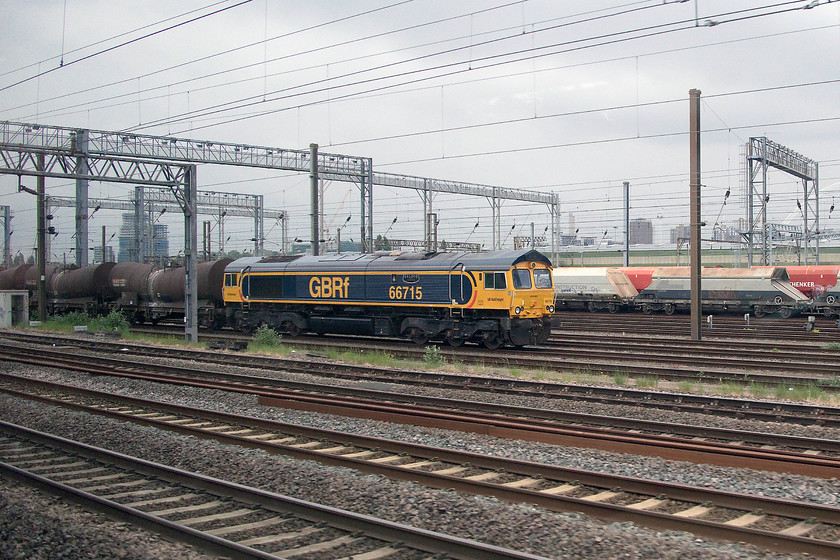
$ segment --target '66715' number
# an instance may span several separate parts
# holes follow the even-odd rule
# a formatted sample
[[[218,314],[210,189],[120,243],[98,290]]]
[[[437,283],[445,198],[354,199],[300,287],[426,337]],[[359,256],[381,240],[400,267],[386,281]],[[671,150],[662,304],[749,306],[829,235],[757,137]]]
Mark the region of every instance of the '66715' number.
[[[422,286],[391,286],[389,289],[389,298],[393,300],[417,300],[422,299]]]

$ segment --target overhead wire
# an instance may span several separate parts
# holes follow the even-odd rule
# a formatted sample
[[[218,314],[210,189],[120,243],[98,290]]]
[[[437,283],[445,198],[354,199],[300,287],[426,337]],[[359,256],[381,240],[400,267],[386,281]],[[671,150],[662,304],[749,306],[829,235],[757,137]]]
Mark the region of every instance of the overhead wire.
[[[125,131],[145,130],[151,127],[181,122],[271,102],[330,91],[330,102],[412,83],[437,79],[466,72],[472,72],[509,64],[591,48],[609,45],[681,31],[696,29],[693,18],[598,35],[556,43],[452,62],[334,85],[336,80],[446,54],[466,49],[470,46],[459,47],[331,77],[272,91],[274,97],[263,99],[263,95],[249,96],[145,123],[141,126],[129,127]],[[710,15],[715,18],[731,17],[727,20],[717,21],[717,25],[802,10],[802,6],[756,14],[735,16],[760,10],[793,4],[800,4],[805,0],[790,0],[767,6],[737,10]],[[452,70],[434,75],[357,92],[336,96],[334,90],[357,86],[462,66],[466,64],[467,68]],[[214,126],[265,116],[287,108],[267,110],[214,124]],[[518,38],[525,34],[540,32],[577,23],[573,22],[522,33],[491,41]],[[497,59],[537,52],[556,47],[568,47],[558,50],[525,56],[511,60],[498,61]],[[306,91],[293,93],[302,87],[317,87]],[[622,37],[631,33],[643,33],[627,37]],[[208,127],[195,127],[182,132]],[[600,41],[593,44],[581,44],[592,41]],[[661,28],[682,25],[673,29]]]
[[[195,22],[240,6],[251,2],[253,0],[243,0],[233,5],[224,7],[207,14],[202,15],[141,36],[81,57],[67,62],[62,61],[61,65],[56,67],[50,68],[23,79],[17,81],[5,86],[0,87],[0,92],[5,91],[14,87],[75,64],[89,60],[95,57],[121,48],[126,46]]]

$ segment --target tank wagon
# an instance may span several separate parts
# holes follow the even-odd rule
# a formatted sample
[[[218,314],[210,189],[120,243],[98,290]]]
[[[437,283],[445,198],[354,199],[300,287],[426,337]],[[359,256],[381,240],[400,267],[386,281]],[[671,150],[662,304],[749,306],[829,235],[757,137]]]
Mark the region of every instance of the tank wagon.
[[[639,293],[624,272],[617,268],[582,267],[578,268],[564,268],[553,268],[553,277],[555,293],[555,308],[560,309],[587,309],[591,311],[607,311],[614,313],[620,310],[625,310],[634,305],[634,300]]]
[[[26,275],[28,270],[34,266],[30,264],[25,264],[8,268],[0,271],[0,289],[5,290],[23,290],[27,289],[26,282]]]
[[[113,311],[121,311],[132,323],[157,322],[165,318],[181,318],[184,312],[185,269],[181,267],[163,269],[155,265],[128,262],[124,263],[100,263],[85,267],[61,270],[51,266],[47,270],[47,293],[50,313],[57,314],[73,311],[85,311],[91,314],[107,314]],[[230,262],[231,258],[197,264],[197,276],[199,325],[212,328],[223,327],[225,315],[223,306],[222,289],[225,268]],[[0,282],[19,282],[19,277],[24,278],[22,289],[37,290],[37,269],[26,264],[26,270],[0,272]],[[35,297],[30,300],[38,303]]]
[[[626,267],[611,269],[570,269],[562,278],[558,271],[567,269],[554,269],[555,289],[559,286],[575,286],[574,304],[595,311],[640,311],[646,314],[661,312],[669,315],[679,311],[690,310],[690,267]],[[787,271],[782,267],[755,268],[749,269],[708,267],[701,269],[702,308],[704,312],[749,312],[759,317],[775,312],[785,317],[811,309],[811,300],[791,284]],[[567,294],[559,291],[555,294],[558,308],[571,297]],[[628,282],[637,293],[634,297],[621,287]]]
[[[416,253],[389,252],[295,257],[243,258],[230,263],[225,271],[224,294],[228,324],[250,332],[263,324],[294,336],[302,332],[395,336],[407,338],[421,345],[433,339],[458,347],[466,341],[476,341],[491,349],[505,344],[516,346],[545,343],[549,337],[554,303],[550,260],[535,250],[480,253],[448,252]]]
[[[51,281],[47,281],[47,291],[53,313],[61,313],[73,310],[83,310],[92,313],[98,313],[104,309],[113,298],[113,293],[109,288],[109,274],[116,264],[108,262],[80,268],[73,268],[56,272]]]

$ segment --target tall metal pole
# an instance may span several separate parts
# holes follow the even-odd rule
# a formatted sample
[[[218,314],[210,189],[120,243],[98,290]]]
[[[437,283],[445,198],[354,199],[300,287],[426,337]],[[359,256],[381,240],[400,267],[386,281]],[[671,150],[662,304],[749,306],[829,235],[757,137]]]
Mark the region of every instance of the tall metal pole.
[[[197,272],[197,169],[196,165],[189,165],[187,170],[183,187],[184,209],[184,227],[185,231],[184,246],[185,292],[185,307],[184,311],[185,331],[185,341],[194,343],[198,341],[198,295]]]
[[[700,248],[701,232],[701,212],[700,195],[701,175],[700,158],[701,154],[700,131],[700,90],[692,88],[689,92],[690,98],[690,241],[691,311],[691,339],[697,341],[701,339],[702,312],[701,295],[701,252]]]
[[[630,236],[629,223],[629,182],[623,182],[624,202],[624,222],[625,244],[623,259],[623,267],[629,267]]]
[[[88,177],[90,173],[87,157],[89,150],[89,130],[84,129],[75,131],[75,152],[78,153],[74,174],[77,175],[76,182],[76,213],[75,217],[76,237],[75,242],[76,264],[80,267],[85,267],[89,264],[88,251],[89,240],[88,213],[89,209],[88,200]]]
[[[45,205],[45,178],[42,174],[37,177],[36,211],[38,224],[37,231],[37,259],[38,279],[37,283],[38,289],[38,312],[40,321],[45,322],[47,318],[46,297],[46,262],[47,258],[46,249],[46,235],[47,231]],[[43,151],[37,155],[37,168],[40,172],[45,170],[45,157]]]
[[[310,146],[310,180],[311,202],[311,248],[313,256],[319,256],[319,226],[318,222],[319,214],[318,170],[318,165],[317,161],[318,153],[318,145],[313,143]]]
[[[11,239],[11,221],[10,206],[2,206],[3,214],[4,244],[4,265],[8,268],[12,267],[11,247],[10,243]]]

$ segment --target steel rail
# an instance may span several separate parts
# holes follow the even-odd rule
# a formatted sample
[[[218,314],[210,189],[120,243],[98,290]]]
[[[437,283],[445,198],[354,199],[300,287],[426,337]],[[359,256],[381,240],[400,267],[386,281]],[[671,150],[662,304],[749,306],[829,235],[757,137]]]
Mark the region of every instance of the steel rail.
[[[609,404],[619,404],[769,421],[840,427],[840,408],[830,406],[787,402],[652,391],[622,387],[617,388],[568,383],[531,381],[511,378],[496,378],[463,374],[430,372],[329,363],[302,358],[288,358],[222,353],[196,349],[155,347],[155,356],[262,369],[273,371],[281,369],[291,372],[344,379],[365,380],[458,390],[465,389],[481,392],[580,400]],[[148,347],[121,342],[117,343],[55,336],[29,335],[16,336],[11,333],[2,333],[6,338],[56,345],[67,345],[95,350],[118,351],[123,355],[148,355]]]
[[[681,485],[506,459],[320,429],[79,389],[67,388],[51,382],[27,383],[26,392],[4,389],[11,394],[47,403],[227,443],[355,469],[400,480],[409,480],[437,488],[451,488],[465,493],[491,495],[509,501],[532,503],[554,511],[583,511],[592,516],[613,521],[631,521],[661,529],[689,531],[718,538],[742,541],[792,552],[801,552],[830,557],[840,549],[839,542],[826,544],[803,535],[821,525],[839,532],[840,509],[773,498],[764,498]],[[767,515],[781,517],[775,531],[750,527]],[[716,521],[694,519],[685,512],[709,513],[714,508]],[[688,502],[670,513],[662,511],[667,503]],[[795,539],[787,538],[795,526],[804,532]],[[56,397],[31,392],[37,387],[43,392],[58,393]],[[621,503],[611,503],[619,495]]]
[[[753,468],[831,478],[840,476],[840,456],[815,455],[731,444],[701,441],[697,438],[712,438],[728,441],[750,442],[760,445],[777,445],[794,446],[807,451],[822,450],[837,452],[840,442],[735,430],[728,430],[576,413],[411,395],[400,396],[389,392],[277,380],[211,372],[214,380],[199,380],[189,377],[195,370],[170,366],[152,365],[153,373],[139,371],[143,364],[131,363],[132,371],[124,361],[117,369],[110,365],[120,361],[96,357],[85,365],[83,356],[74,354],[53,364],[65,369],[258,395],[261,404],[425,426],[476,432],[500,437],[541,441],[553,444],[592,448],[731,466],[750,464]],[[12,359],[48,366],[56,352],[40,349],[38,358],[7,355]],[[642,429],[663,434],[678,434],[682,436],[633,433]],[[163,375],[160,370],[172,372]]]
[[[546,560],[542,557],[379,519],[274,493],[163,465],[55,436],[6,422],[0,421],[0,430],[19,440],[29,441],[103,464],[151,478],[238,502],[238,508],[250,509],[257,505],[267,511],[292,515],[311,524],[324,523],[347,534],[362,532],[366,538],[381,540],[433,554],[444,554],[446,558],[469,560]],[[204,532],[161,516],[147,513],[100,496],[9,464],[8,457],[14,448],[13,444],[0,447],[0,467],[10,476],[27,481],[116,516],[132,521],[205,548],[238,558],[276,559],[281,557]],[[53,472],[61,472],[57,465]]]

